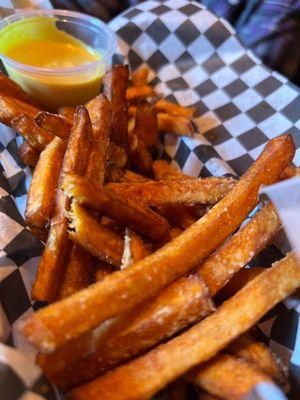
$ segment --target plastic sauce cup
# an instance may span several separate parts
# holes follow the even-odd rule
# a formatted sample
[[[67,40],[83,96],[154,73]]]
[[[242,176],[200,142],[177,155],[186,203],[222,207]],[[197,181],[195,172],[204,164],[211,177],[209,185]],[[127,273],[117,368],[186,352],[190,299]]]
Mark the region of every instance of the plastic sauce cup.
[[[102,78],[116,48],[116,41],[114,35],[105,24],[96,18],[79,13],[61,10],[33,10],[21,12],[3,19],[0,23],[0,56],[9,76],[48,110],[54,110],[60,106],[74,106],[85,103],[99,93]],[[5,47],[10,41],[22,43],[24,39],[33,41],[41,35],[47,35],[47,24],[53,30],[68,36],[75,41],[80,41],[84,48],[90,49],[92,53],[97,55],[92,62],[88,61],[76,66],[67,67],[42,67],[20,62],[5,54]],[[48,49],[45,48],[45,56]]]

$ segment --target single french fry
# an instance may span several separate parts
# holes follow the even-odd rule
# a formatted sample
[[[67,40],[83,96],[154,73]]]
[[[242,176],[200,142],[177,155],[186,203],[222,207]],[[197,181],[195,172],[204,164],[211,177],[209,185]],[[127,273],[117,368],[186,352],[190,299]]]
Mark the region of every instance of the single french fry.
[[[257,385],[264,382],[272,382],[271,378],[254,365],[246,362],[245,360],[224,354],[219,354],[210,361],[199,367],[194,368],[186,375],[186,379],[210,393],[219,396],[224,399],[231,400],[243,400],[254,388]]]
[[[154,106],[157,111],[161,112],[175,116],[181,116],[185,117],[190,118],[192,117],[196,110],[196,107],[184,107],[179,105],[175,103],[173,103],[165,99],[161,99],[156,102]]]
[[[113,67],[110,71],[106,72],[103,82],[104,85],[103,92],[111,103],[111,141],[126,150],[128,149],[127,116],[127,110],[126,93],[129,75],[129,71],[127,66],[119,65]]]
[[[49,132],[54,135],[66,140],[69,138],[72,127],[72,122],[65,118],[59,115],[44,111],[40,111],[35,115],[34,121],[39,127]]]
[[[280,385],[287,384],[288,372],[287,368],[278,355],[265,345],[253,339],[250,335],[246,333],[238,338],[230,344],[226,350],[228,353],[233,355],[244,359],[248,362],[258,366],[260,370],[269,375],[270,375],[275,382]]]
[[[89,281],[92,270],[93,262],[93,257],[88,253],[80,247],[75,245],[76,246],[72,246],[70,257],[65,269],[64,278],[62,283],[59,289],[59,293],[58,297],[61,299],[67,297],[76,292],[86,287]]]
[[[135,129],[129,136],[129,150],[130,160],[133,166],[133,168],[144,174],[148,175],[152,172],[152,167],[153,159],[144,142],[137,134]]]
[[[127,165],[128,158],[127,154],[124,150],[124,149],[118,146],[111,142],[109,145],[108,152],[107,163],[109,164],[113,164],[122,169]]]
[[[29,95],[16,83],[7,76],[4,74],[0,72],[0,93],[7,96],[20,100],[33,106],[39,108],[39,106],[33,98]]]
[[[107,368],[124,361],[130,347],[130,356],[140,353],[148,348],[153,347],[156,343],[182,329],[181,321],[192,323],[200,319],[203,304],[200,300],[197,308],[193,297],[189,298],[189,293],[185,291],[185,297],[171,299],[171,295],[167,298],[173,310],[165,311],[164,291],[157,295],[154,307],[150,299],[144,309],[136,308],[124,318],[120,331],[112,324],[103,341],[98,338],[89,340],[90,345],[94,350],[94,354],[79,362],[80,368],[65,360],[65,365],[71,365],[64,371],[60,371],[59,378],[67,386],[70,374],[66,371],[72,371],[72,383],[76,385],[84,380],[86,370],[91,371],[89,364],[93,364],[94,377]],[[216,293],[236,271],[245,265],[269,243],[280,226],[279,219],[271,206],[267,206],[256,214],[254,218],[234,235],[228,242],[209,257],[198,267],[197,274],[201,276],[202,270],[206,271],[206,276],[209,276],[208,287],[212,296]],[[176,293],[181,289],[181,280],[175,282],[165,290],[172,294],[172,289]],[[195,314],[185,315],[185,305],[191,301],[195,307]],[[51,375],[51,369],[57,369],[58,362],[49,358],[47,373]],[[168,317],[169,312],[181,315],[179,322],[174,318],[171,330]],[[102,343],[111,343],[110,350],[107,346],[104,356]],[[152,326],[151,330],[144,329],[148,324]],[[156,329],[156,337],[151,333]],[[78,369],[78,375],[73,374]],[[162,315],[158,320],[157,315]],[[135,316],[132,319],[131,313]],[[87,377],[91,377],[91,372]]]
[[[67,119],[72,123],[74,117],[75,111],[75,107],[63,106],[58,108],[58,114],[63,117]]]
[[[219,299],[223,302],[231,297],[251,280],[264,271],[264,268],[258,267],[253,267],[251,268],[244,268],[236,272],[223,288],[218,292],[217,297]],[[279,221],[278,219],[278,229],[279,227]],[[274,234],[276,234],[277,228]]]
[[[75,202],[72,202],[71,209],[68,213],[68,217],[70,221],[70,225],[69,238],[74,242],[82,247],[96,257],[103,261],[109,262],[116,267],[120,267],[121,263],[124,244],[124,240],[118,235],[102,225],[91,215]]]
[[[132,308],[137,304],[155,294],[166,285],[193,268],[222,243],[228,235],[234,232],[257,203],[258,190],[262,184],[270,184],[277,180],[283,169],[290,164],[295,152],[295,148],[291,135],[283,135],[269,141],[262,153],[231,191],[206,214],[178,237],[141,261],[125,269],[106,277],[103,281],[96,284],[55,304],[49,306],[28,317],[24,322],[22,331],[25,336],[36,346],[46,352],[54,351],[57,347],[97,326],[102,322]],[[84,313],[81,307],[84,303]],[[122,300],[126,295],[126,301]]]
[[[272,204],[268,204],[253,217],[250,222],[241,229],[238,234],[234,235],[231,240],[224,243],[223,246],[208,258],[199,269],[200,274],[210,289],[211,293],[214,294],[222,287],[223,287],[234,274],[248,263],[252,259],[253,255],[257,254],[270,243],[281,227],[281,223]]]
[[[61,187],[67,173],[76,173],[80,175],[84,174],[87,166],[88,158],[92,144],[92,129],[87,110],[81,106],[77,108],[73,126],[67,146],[59,180],[59,184],[56,199],[54,212],[51,221],[49,234],[45,249],[38,267],[38,272],[32,290],[32,299],[43,301],[53,301],[57,296],[57,291],[61,282],[68,253],[71,244],[68,239],[68,220],[64,212],[69,211],[70,200],[61,189]]]
[[[69,400],[85,400],[90,398],[94,400],[127,400],[148,399],[170,382],[194,367],[212,358],[229,343],[252,326],[266,313],[279,302],[289,295],[300,286],[300,266],[294,255],[290,253],[283,259],[255,278],[233,297],[223,304],[217,311],[182,334],[166,343],[159,346],[150,352],[72,391],[65,397]]]
[[[126,100],[129,102],[135,102],[139,100],[147,97],[151,97],[156,95],[155,91],[152,87],[148,85],[143,85],[145,86],[132,86],[127,88],[126,95]]]
[[[190,179],[192,180],[197,178],[185,174],[175,168],[165,160],[155,160],[152,165],[152,167],[155,179],[158,180],[170,181],[171,180],[183,180]]]
[[[161,132],[168,133],[172,133],[179,136],[192,136],[195,132],[195,130],[192,123],[190,119],[187,118],[182,116],[174,117],[173,115],[162,113],[158,113],[157,117],[158,123],[158,130]]]
[[[231,178],[225,178],[209,177],[211,178],[197,179],[191,180],[191,179],[175,181],[151,181],[140,183],[112,183],[107,185],[106,187],[113,191],[129,198],[133,198],[146,204],[152,206],[156,206],[166,204],[178,203],[191,204],[197,203],[204,204],[214,204],[217,202],[233,188],[237,181]]]
[[[38,150],[32,147],[28,141],[26,141],[20,145],[19,150],[19,155],[22,162],[26,165],[27,165],[31,167],[35,167],[39,159],[40,154]]]
[[[149,180],[149,178],[142,175],[138,173],[134,172],[130,170],[125,170],[124,174],[121,179],[120,182],[132,182],[145,182]]]
[[[143,86],[147,85],[149,74],[149,69],[147,66],[143,65],[138,69],[131,73],[131,80],[134,86]]]
[[[46,131],[35,124],[32,118],[25,114],[18,117],[14,118],[11,122],[12,127],[24,137],[31,145],[33,147],[39,151],[43,150],[54,138],[54,136]]]
[[[93,147],[89,158],[86,176],[93,183],[103,184],[105,176],[105,169],[110,138],[111,118],[111,112],[110,103],[102,93],[90,102],[90,107],[87,108],[90,114],[93,129],[94,139]]]
[[[59,138],[55,138],[45,149],[41,154],[37,163],[30,185],[27,200],[25,215],[26,222],[30,229],[35,233],[40,232],[39,237],[45,238],[45,234],[48,227],[53,213],[55,201],[55,194],[66,147],[66,143]]]
[[[140,343],[142,336],[145,348],[149,348],[152,344],[161,341],[160,321],[164,321],[168,332],[168,336],[172,336],[175,327],[184,327],[189,323],[191,315],[196,321],[211,313],[213,307],[202,279],[196,276],[181,278],[162,292],[158,297],[140,305],[135,310],[110,322],[110,326],[101,334],[92,336],[81,341],[80,349],[98,347],[97,352],[90,354],[87,358],[74,363],[74,353],[70,356],[65,348],[60,348],[56,353],[48,355],[40,355],[39,363],[48,377],[52,379],[59,387],[64,388],[75,386],[97,376],[120,362],[126,360],[135,354],[136,344]],[[150,319],[144,318],[140,320],[140,315],[148,315]],[[146,330],[148,332],[147,336],[143,335]],[[190,301],[185,301],[187,296]],[[64,369],[60,370],[63,364]],[[88,351],[83,349],[83,353]]]
[[[74,197],[79,204],[100,212],[109,217],[112,218],[126,226],[130,227],[138,233],[155,240],[160,238],[167,233],[169,226],[166,220],[146,206],[134,199],[127,198],[118,193],[100,185],[93,185],[85,179],[78,176],[74,176],[70,175],[64,180],[63,189],[69,197]]]
[[[101,281],[107,276],[114,272],[115,272],[115,268],[110,264],[109,263],[98,260],[98,261],[94,269],[93,278],[93,282],[96,282]]]
[[[150,254],[149,248],[147,248],[145,244],[141,238],[135,233],[131,230],[127,228],[125,233],[124,242],[124,246],[122,258],[122,262],[121,269],[126,268],[130,265],[141,260]]]
[[[146,100],[143,100],[138,103],[137,110],[135,117],[135,132],[138,136],[145,144],[146,148],[153,150],[156,150],[158,146],[159,135],[157,123],[157,118],[155,110]]]
[[[14,98],[0,94],[0,121],[6,125],[11,126],[13,119],[25,114],[33,118],[39,110],[39,109],[35,107]]]
[[[197,219],[196,219],[186,206],[182,204],[166,204],[157,207],[156,210],[169,221],[170,224],[174,226],[178,226],[182,228],[182,229],[186,229],[194,223],[195,223]]]

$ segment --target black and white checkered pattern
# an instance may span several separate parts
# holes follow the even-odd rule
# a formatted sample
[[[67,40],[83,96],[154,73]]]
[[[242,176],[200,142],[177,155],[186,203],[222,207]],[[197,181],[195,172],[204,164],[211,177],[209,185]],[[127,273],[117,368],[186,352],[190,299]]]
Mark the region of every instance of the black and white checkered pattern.
[[[164,157],[185,172],[197,176],[233,174],[241,175],[258,155],[268,140],[285,132],[292,132],[297,148],[295,163],[300,164],[300,133],[299,90],[283,77],[267,68],[248,51],[244,49],[230,25],[217,17],[197,3],[181,0],[148,1],[128,10],[111,22],[111,27],[119,36],[119,49],[114,62],[127,61],[133,70],[143,64],[147,64],[153,73],[152,84],[168,98],[185,106],[198,106],[194,122],[199,132],[192,138],[179,138],[166,134],[164,141]],[[42,305],[30,302],[29,292],[42,246],[27,230],[22,217],[30,178],[30,171],[21,162],[16,151],[19,139],[11,129],[0,126],[0,157],[3,171],[0,175],[0,341],[18,348],[29,357],[33,358],[33,350],[17,333],[15,327],[28,313]],[[283,357],[287,364],[291,362],[291,388],[289,398],[298,400],[300,391],[300,305],[295,299],[289,299],[278,306],[265,316],[260,325],[263,339]],[[5,399],[13,400],[18,399],[55,399],[55,393],[34,365],[27,362],[26,371],[32,370],[30,380],[19,365],[20,361],[11,352],[20,353],[2,344],[0,350],[0,394],[5,393]],[[255,262],[259,266],[268,265],[282,255],[274,246],[263,252]],[[279,396],[267,393],[261,387],[255,394],[255,399],[279,400]],[[6,381],[5,388],[1,386],[2,381]],[[49,392],[43,394],[41,387]]]

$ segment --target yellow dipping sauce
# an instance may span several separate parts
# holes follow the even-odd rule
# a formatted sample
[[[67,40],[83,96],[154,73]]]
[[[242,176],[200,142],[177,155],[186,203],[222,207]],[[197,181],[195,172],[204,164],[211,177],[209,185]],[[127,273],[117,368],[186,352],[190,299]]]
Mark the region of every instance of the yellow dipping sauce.
[[[41,104],[49,110],[54,110],[61,105],[72,106],[85,103],[98,94],[105,68],[105,64],[99,63],[89,68],[88,64],[101,60],[101,54],[66,32],[57,28],[55,18],[36,17],[19,20],[7,26],[0,31],[0,53],[14,60],[30,67],[47,68],[51,71],[44,71],[40,69],[24,69],[20,66],[12,66],[3,60],[5,66],[10,77],[19,84]],[[86,66],[83,71],[67,72],[61,69]]]

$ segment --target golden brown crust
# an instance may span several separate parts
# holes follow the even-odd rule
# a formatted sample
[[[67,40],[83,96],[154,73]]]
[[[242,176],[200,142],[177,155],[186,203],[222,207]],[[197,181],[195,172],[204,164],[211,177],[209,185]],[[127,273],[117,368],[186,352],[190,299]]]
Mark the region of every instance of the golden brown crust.
[[[20,100],[31,105],[35,107],[40,108],[40,107],[33,98],[24,91],[21,87],[8,77],[4,74],[0,72],[0,93],[7,96]]]
[[[161,99],[156,102],[154,106],[157,111],[169,114],[175,116],[181,116],[185,117],[190,118],[192,117],[196,110],[196,107],[184,107],[179,105],[175,103],[173,103],[165,99]]]
[[[135,117],[135,129],[134,127],[135,132],[145,145],[147,149],[153,150],[157,149],[158,145],[159,134],[157,124],[157,120],[156,113],[154,107],[149,104],[146,100],[138,102],[137,111]]]
[[[148,246],[144,243],[140,236],[138,236],[135,232],[128,228],[127,228],[125,232],[124,243],[122,258],[122,262],[121,269],[125,268],[132,264],[139,261],[144,258],[151,253]]]
[[[131,79],[133,86],[142,86],[147,85],[149,75],[150,71],[148,67],[144,65],[131,73]]]
[[[19,155],[22,162],[26,165],[31,166],[29,167],[34,167],[36,166],[39,159],[40,154],[38,150],[32,147],[29,142],[25,141],[23,142],[19,148]]]
[[[143,99],[147,97],[155,96],[156,94],[154,90],[151,86],[147,85],[143,85],[145,86],[132,86],[127,88],[126,95],[126,100],[131,103],[131,102],[135,102],[141,99]]]
[[[161,180],[165,181],[176,180],[197,179],[195,177],[189,176],[176,169],[170,164],[167,161],[163,160],[155,160],[153,163],[152,167],[154,175],[156,180]]]
[[[29,189],[25,214],[26,222],[32,231],[37,230],[44,233],[48,227],[53,212],[55,200],[55,196],[57,185],[66,147],[66,143],[59,138],[55,138],[45,149],[41,154],[32,177]]]
[[[21,116],[14,118],[11,123],[13,128],[25,138],[31,145],[33,147],[39,151],[43,150],[54,138],[54,136],[41,128],[35,124],[33,119],[27,115],[21,115]]]
[[[36,278],[32,290],[32,298],[41,301],[52,301],[56,298],[58,290],[63,274],[65,263],[70,245],[67,232],[68,226],[68,222],[65,213],[69,208],[70,204],[70,200],[61,189],[64,178],[67,173],[75,173],[83,175],[85,172],[92,143],[92,129],[88,113],[84,107],[78,107],[76,113],[75,121],[69,139],[60,175],[60,181],[56,197],[54,213],[51,222],[49,234],[44,252],[40,261]]]
[[[161,132],[168,133],[172,133],[176,135],[183,136],[192,136],[195,132],[195,130],[191,120],[185,117],[181,116],[174,118],[174,116],[169,114],[163,113],[158,113],[157,117],[158,123],[158,130]]]
[[[66,140],[69,138],[72,127],[72,123],[67,119],[59,115],[44,111],[40,111],[34,118],[35,123],[40,127],[54,135]]]
[[[232,356],[223,354],[224,355],[218,355],[208,362],[199,367],[195,368],[186,375],[186,378],[194,384],[212,394],[227,400],[243,400],[254,388],[257,384],[264,382],[272,382],[271,378],[252,364],[250,364],[243,360]]]
[[[12,120],[25,114],[33,118],[39,110],[39,109],[35,107],[14,98],[0,94],[0,122],[4,123],[5,125],[12,126]]]
[[[166,343],[159,346],[150,352],[86,384],[71,391],[66,398],[70,400],[83,400],[89,398],[96,400],[129,400],[147,399],[167,384],[192,368],[210,359],[231,341],[250,328],[267,312],[279,302],[292,293],[300,284],[300,269],[296,257],[291,253],[251,281],[233,297],[223,304],[217,311],[182,334]]]
[[[119,65],[114,67],[105,74],[104,80],[103,84],[104,84],[103,92],[111,103],[111,141],[118,145],[126,150],[128,149],[127,117],[127,111],[126,92],[129,75],[129,71],[127,66]]]
[[[75,108],[73,107],[65,106],[61,106],[63,107],[59,107],[58,110],[57,109],[59,115],[67,119],[72,123],[74,116],[75,112]]]
[[[115,273],[109,276],[102,281],[60,302],[42,309],[28,318],[24,323],[23,332],[36,346],[45,351],[53,350],[67,341],[95,327],[104,321],[126,311],[155,294],[163,287],[185,273],[192,269],[222,243],[230,234],[234,232],[257,203],[257,196],[260,185],[274,183],[284,168],[290,164],[295,152],[293,141],[290,135],[283,135],[272,140],[268,143],[260,156],[233,189],[205,215],[179,236],[146,258],[124,270]],[[84,312],[79,308],[84,304]]]

